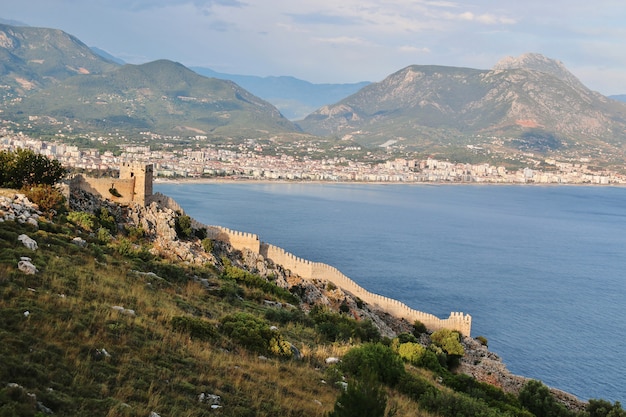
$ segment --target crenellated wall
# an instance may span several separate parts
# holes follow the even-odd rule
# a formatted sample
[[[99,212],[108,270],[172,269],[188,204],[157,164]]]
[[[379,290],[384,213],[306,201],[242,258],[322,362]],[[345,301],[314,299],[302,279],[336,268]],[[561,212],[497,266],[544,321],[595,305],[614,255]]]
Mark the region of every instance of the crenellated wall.
[[[85,191],[117,203],[124,204],[136,203],[145,206],[149,201],[152,196],[153,186],[153,165],[149,164],[128,162],[123,162],[120,167],[120,173],[119,178],[93,178],[77,175],[69,181],[69,189],[81,189]]]
[[[257,235],[233,230],[217,226],[207,226],[197,223],[195,227],[205,227],[209,238],[227,242],[237,250],[247,249],[259,254],[288,270],[306,279],[322,279],[330,281],[338,287],[352,294],[367,303],[400,318],[404,318],[412,323],[417,319],[432,331],[444,328],[458,331],[465,336],[471,336],[471,315],[453,311],[447,319],[441,319],[431,314],[412,309],[402,302],[370,292],[361,287],[334,267],[323,263],[315,262],[300,258],[288,252],[281,248],[261,241]]]
[[[346,291],[351,293],[370,305],[376,306],[394,316],[407,319],[411,323],[418,320],[431,330],[438,330],[444,328],[455,330],[466,336],[471,335],[471,316],[453,311],[447,319],[441,319],[433,315],[412,309],[402,302],[367,291],[334,267],[323,263],[309,261],[298,257],[278,247],[262,242],[260,254],[298,275],[307,279],[326,279]]]

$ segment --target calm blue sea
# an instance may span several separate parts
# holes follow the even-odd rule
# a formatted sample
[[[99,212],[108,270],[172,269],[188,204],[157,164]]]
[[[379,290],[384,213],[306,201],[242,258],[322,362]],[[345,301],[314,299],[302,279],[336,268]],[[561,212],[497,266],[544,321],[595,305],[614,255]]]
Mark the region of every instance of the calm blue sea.
[[[490,349],[499,354],[513,373],[541,380],[548,385],[573,393],[582,399],[599,398],[626,403],[626,188],[594,187],[380,185],[247,183],[213,183],[209,184],[157,184],[154,189],[176,199],[189,215],[202,222],[258,234],[262,240],[279,246],[301,257],[335,266],[366,289],[402,301],[411,307],[446,318],[451,311],[462,311],[473,316],[472,336],[484,335],[488,340]]]

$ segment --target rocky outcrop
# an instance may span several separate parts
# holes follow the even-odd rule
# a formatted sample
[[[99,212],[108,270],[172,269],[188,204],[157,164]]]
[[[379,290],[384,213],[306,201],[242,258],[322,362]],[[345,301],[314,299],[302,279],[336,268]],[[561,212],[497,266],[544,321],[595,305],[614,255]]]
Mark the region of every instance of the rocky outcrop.
[[[461,360],[457,372],[464,373],[473,377],[480,382],[484,382],[502,389],[506,393],[518,394],[526,382],[531,379],[524,377],[512,374],[507,368],[498,355],[489,351],[487,347],[477,340],[466,336],[462,341],[465,350],[465,354]],[[573,395],[557,389],[550,388],[551,393],[556,400],[561,403],[570,410],[581,411],[585,409],[586,403],[580,400]]]
[[[0,196],[0,222],[9,221],[16,221],[23,224],[26,223],[38,227],[38,223],[42,218],[42,213],[37,205],[33,203],[23,194],[17,193],[11,197],[7,196]]]

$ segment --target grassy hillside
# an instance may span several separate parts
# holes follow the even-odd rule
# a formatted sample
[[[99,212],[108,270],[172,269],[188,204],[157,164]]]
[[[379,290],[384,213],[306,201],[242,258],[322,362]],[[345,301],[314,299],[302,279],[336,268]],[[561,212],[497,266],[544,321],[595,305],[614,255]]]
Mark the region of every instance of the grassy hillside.
[[[556,403],[538,382],[517,397],[463,375],[450,372],[463,349],[454,333],[444,332],[429,335],[416,325],[414,334],[404,334],[394,339],[382,338],[370,322],[356,321],[342,306],[338,310],[301,304],[296,290],[292,292],[237,266],[242,254],[218,242],[191,236],[184,216],[177,217],[176,228],[180,239],[202,248],[209,262],[191,264],[155,256],[153,243],[141,228],[120,220],[114,212],[100,209],[95,215],[84,212],[59,213],[50,221],[39,221],[39,226],[13,221],[0,221],[0,416],[40,416],[52,413],[65,416],[166,416],[275,416],[372,415],[381,409],[398,416],[457,416],[494,415],[529,416],[551,410],[552,415],[575,415]],[[29,275],[17,269],[21,257],[29,257],[39,272]],[[17,238],[24,233],[38,242],[37,250],[27,249]],[[342,357],[341,363],[327,363],[327,357]],[[341,388],[347,380],[348,390]]]

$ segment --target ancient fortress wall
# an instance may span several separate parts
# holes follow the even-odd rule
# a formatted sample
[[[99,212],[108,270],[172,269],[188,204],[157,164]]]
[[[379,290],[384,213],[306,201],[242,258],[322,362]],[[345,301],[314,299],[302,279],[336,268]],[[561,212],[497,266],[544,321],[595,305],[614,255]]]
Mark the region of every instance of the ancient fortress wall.
[[[412,309],[402,302],[370,292],[361,287],[334,267],[323,263],[315,262],[300,258],[279,247],[262,242],[256,234],[241,232],[218,226],[208,226],[192,219],[192,227],[198,229],[205,228],[207,232],[207,237],[228,243],[237,250],[247,249],[266,258],[305,279],[317,279],[328,280],[337,286],[359,298],[369,305],[377,308],[399,318],[404,318],[412,323],[416,320],[420,320],[429,330],[438,330],[444,328],[458,331],[465,336],[471,336],[471,315],[453,311],[447,319],[441,319],[431,314]],[[149,198],[147,202],[157,201],[160,205],[184,214],[182,207],[173,199],[160,193],[156,193]]]
[[[433,315],[412,309],[400,301],[376,294],[370,292],[361,287],[334,267],[323,263],[313,262],[297,257],[281,248],[265,243],[261,243],[261,255],[286,268],[306,279],[325,279],[369,304],[398,317],[407,319],[411,323],[418,320],[431,330],[446,328],[458,331],[465,336],[469,336],[471,332],[471,316],[462,313],[452,312],[447,319],[441,319]]]
[[[152,196],[153,184],[153,164],[125,162],[120,167],[120,173],[119,178],[92,178],[78,175],[69,181],[69,190],[77,188],[117,203],[124,204],[136,203],[144,206]]]
[[[127,204],[133,202],[134,195],[135,179],[125,178],[88,178],[79,175],[70,180],[70,188],[78,188],[90,193],[120,204]],[[114,195],[109,191],[114,188],[120,196],[119,197]]]
[[[447,319],[441,319],[433,315],[412,309],[402,302],[370,292],[361,287],[334,267],[323,263],[315,262],[300,258],[279,247],[260,241],[258,236],[254,234],[235,231],[220,226],[207,226],[197,223],[196,227],[205,227],[209,238],[220,240],[228,243],[238,250],[247,249],[257,253],[297,275],[305,279],[321,279],[330,281],[337,286],[359,298],[368,304],[397,317],[404,318],[412,323],[417,319],[432,331],[445,328],[458,331],[465,336],[471,336],[471,315],[453,311]]]

